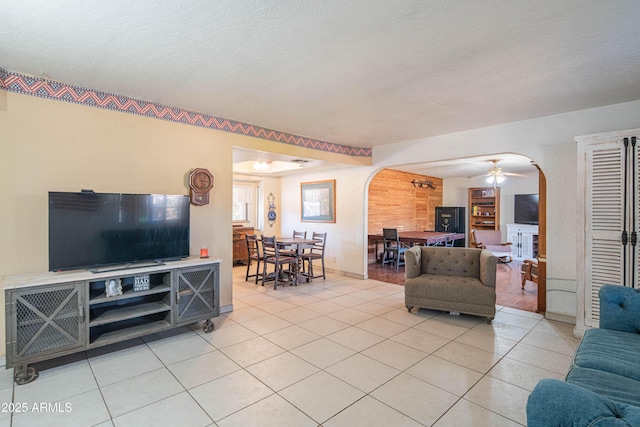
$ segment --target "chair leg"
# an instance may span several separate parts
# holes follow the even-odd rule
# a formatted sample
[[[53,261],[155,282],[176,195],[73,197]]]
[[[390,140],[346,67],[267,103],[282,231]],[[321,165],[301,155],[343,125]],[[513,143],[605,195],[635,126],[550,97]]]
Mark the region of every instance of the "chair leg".
[[[263,267],[262,282],[262,286],[266,285],[265,284],[266,279],[267,275],[267,262],[263,262]]]
[[[389,259],[388,257],[389,251],[384,250],[386,251],[383,252],[382,265],[383,266],[388,263],[392,263],[393,262],[393,258]]]
[[[259,258],[258,257],[257,263],[256,274],[255,283],[257,284],[258,282],[260,267],[261,262]]]
[[[390,263],[393,265],[395,262],[395,252],[393,251],[385,251],[383,258],[383,262],[382,264],[383,266],[388,263]],[[386,256],[390,253],[391,257]]]
[[[280,279],[285,275],[285,272],[283,267],[283,263],[275,266],[275,269],[274,290],[276,290],[278,285],[284,286],[284,285],[288,283]],[[290,271],[291,269],[291,264],[289,267]]]
[[[245,281],[248,281],[250,269],[251,263],[251,259],[249,258],[247,262],[247,268],[246,272]]]

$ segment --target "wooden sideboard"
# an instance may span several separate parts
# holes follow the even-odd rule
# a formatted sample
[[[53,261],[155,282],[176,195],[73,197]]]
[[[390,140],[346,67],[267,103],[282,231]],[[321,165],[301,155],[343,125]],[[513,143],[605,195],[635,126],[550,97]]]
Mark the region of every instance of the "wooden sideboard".
[[[252,235],[254,234],[254,227],[233,226],[233,264],[239,263],[246,264],[248,261],[248,253],[246,245],[245,237],[247,234]]]

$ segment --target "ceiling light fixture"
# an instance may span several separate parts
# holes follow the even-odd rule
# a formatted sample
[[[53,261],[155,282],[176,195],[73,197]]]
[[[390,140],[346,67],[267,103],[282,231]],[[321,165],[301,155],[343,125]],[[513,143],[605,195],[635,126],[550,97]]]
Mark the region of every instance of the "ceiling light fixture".
[[[253,169],[257,170],[258,171],[265,171],[269,169],[269,166],[267,162],[263,161],[262,162],[256,161],[253,165]]]
[[[494,175],[487,177],[486,182],[490,184],[497,183],[499,184],[504,182],[505,181],[505,177],[501,175]]]

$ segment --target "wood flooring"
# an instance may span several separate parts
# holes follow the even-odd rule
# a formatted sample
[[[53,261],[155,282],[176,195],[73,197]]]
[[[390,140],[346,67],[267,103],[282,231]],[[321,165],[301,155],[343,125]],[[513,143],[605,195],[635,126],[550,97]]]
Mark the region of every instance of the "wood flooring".
[[[526,282],[524,290],[521,287],[521,276],[520,274],[521,262],[517,261],[506,264],[499,263],[497,266],[496,279],[496,301],[497,305],[519,309],[532,312],[536,312],[537,306],[537,284],[530,282]],[[368,278],[394,284],[403,285],[404,281],[404,266],[400,266],[398,271],[392,266],[388,264],[383,267],[378,263],[368,265]]]

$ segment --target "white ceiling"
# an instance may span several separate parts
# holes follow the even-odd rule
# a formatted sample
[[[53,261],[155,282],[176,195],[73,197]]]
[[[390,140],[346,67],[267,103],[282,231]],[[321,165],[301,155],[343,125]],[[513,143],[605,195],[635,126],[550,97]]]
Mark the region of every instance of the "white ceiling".
[[[102,1],[72,0],[0,0],[0,68],[178,107],[313,138],[353,146],[370,147],[558,113],[640,99],[640,0],[314,0],[188,0],[167,2],[119,0]]]
[[[346,166],[314,159],[305,158],[298,156],[291,156],[275,153],[266,152],[237,147],[235,147],[233,153],[233,172],[237,174],[250,175],[257,177],[264,176],[275,176],[279,177],[289,175],[305,173],[312,169],[315,172],[339,168],[343,168]],[[256,170],[252,167],[255,162],[263,162],[268,164],[268,170],[264,171]]]
[[[502,154],[498,155],[468,158],[436,162],[409,164],[390,168],[407,172],[432,176],[442,178],[458,178],[462,177],[467,178],[478,179],[478,184],[482,183],[481,177],[487,175],[489,170],[495,167],[491,160],[498,160],[497,167],[501,169],[503,173],[510,174],[515,174],[532,177],[538,175],[538,169],[535,167],[530,159],[524,156],[513,154]]]

